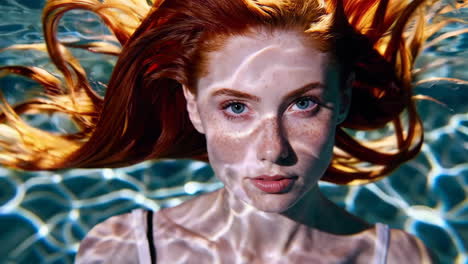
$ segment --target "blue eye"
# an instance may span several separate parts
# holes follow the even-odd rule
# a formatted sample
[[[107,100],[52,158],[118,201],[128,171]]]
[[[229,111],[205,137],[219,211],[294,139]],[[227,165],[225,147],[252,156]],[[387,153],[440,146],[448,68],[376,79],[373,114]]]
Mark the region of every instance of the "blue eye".
[[[301,98],[295,102],[293,106],[293,110],[304,111],[302,110],[307,110],[316,106],[316,103],[312,100],[309,98]]]
[[[232,100],[228,101],[221,104],[221,108],[223,113],[226,118],[239,120],[247,118],[249,116],[250,110],[247,104]]]
[[[230,103],[227,108],[230,109],[231,112],[235,114],[242,114],[245,110],[246,107],[245,104],[239,103]]]

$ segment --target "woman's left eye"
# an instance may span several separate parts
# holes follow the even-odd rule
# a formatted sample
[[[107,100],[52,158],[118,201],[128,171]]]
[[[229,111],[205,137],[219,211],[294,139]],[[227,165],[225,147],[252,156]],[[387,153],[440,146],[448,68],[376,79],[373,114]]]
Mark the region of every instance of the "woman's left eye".
[[[292,105],[292,106],[291,110],[296,111],[305,111],[310,110],[316,107],[317,105],[317,103],[313,100],[310,98],[302,98],[298,100]]]

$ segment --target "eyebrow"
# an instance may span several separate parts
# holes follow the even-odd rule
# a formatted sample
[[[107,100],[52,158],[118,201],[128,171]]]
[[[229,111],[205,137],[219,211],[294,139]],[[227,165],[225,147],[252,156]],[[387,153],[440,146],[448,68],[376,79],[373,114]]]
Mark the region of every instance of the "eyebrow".
[[[240,98],[242,98],[258,102],[260,99],[259,97],[246,93],[231,89],[224,88],[215,91],[210,95],[214,97],[214,96],[225,95],[232,96]]]
[[[300,88],[296,90],[290,92],[286,95],[285,95],[283,99],[285,100],[289,100],[290,98],[294,98],[307,92],[314,89],[319,88],[325,88],[325,87],[322,83],[318,82],[313,82],[308,84],[307,84]]]
[[[256,96],[246,93],[231,89],[223,88],[213,92],[211,95],[212,96],[226,95],[235,97],[242,98],[258,102],[260,101],[260,98]],[[296,90],[290,92],[286,95],[285,95],[283,99],[289,100],[288,99],[296,97],[309,91],[310,90],[317,88],[324,88],[323,84],[319,82],[314,82],[307,84],[300,88]]]

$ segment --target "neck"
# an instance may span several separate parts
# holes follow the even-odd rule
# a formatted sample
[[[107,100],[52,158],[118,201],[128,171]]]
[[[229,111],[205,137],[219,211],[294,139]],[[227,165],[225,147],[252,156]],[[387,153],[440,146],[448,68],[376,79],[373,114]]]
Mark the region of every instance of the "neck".
[[[224,188],[215,192],[200,196],[180,206],[164,210],[164,214],[170,216],[164,218],[175,222],[180,227],[183,234],[199,241],[209,241],[206,247],[210,247],[214,244],[218,245],[218,249],[224,252],[241,252],[246,256],[256,256],[261,255],[266,258],[280,259],[280,255],[271,254],[285,254],[293,251],[299,247],[309,248],[315,244],[321,245],[325,241],[337,241],[335,234],[354,234],[371,227],[344,211],[325,198],[320,192],[318,188],[314,188],[303,197],[293,206],[284,212],[280,213],[272,213],[261,211],[239,200]]]
[[[283,213],[272,213],[261,211],[241,201],[235,197],[225,189],[220,190],[218,198],[222,203],[224,214],[220,218],[224,224],[223,232],[216,232],[218,235],[222,233],[222,237],[230,242],[231,247],[236,251],[246,249],[252,254],[258,254],[258,252],[264,252],[261,254],[273,254],[273,252],[288,252],[299,245],[312,245],[316,241],[327,241],[323,237],[329,237],[329,233],[336,234],[346,234],[351,232],[344,232],[343,226],[352,227],[352,234],[365,229],[369,227],[347,213],[343,209],[339,208],[323,196],[317,187],[315,187],[301,198],[296,204]]]
[[[288,230],[292,232],[300,228],[310,228],[333,234],[342,235],[358,233],[371,226],[358,218],[350,214],[326,198],[321,192],[317,185],[308,192],[296,203],[292,207],[281,213],[271,213],[261,211],[241,201],[225,189],[220,190],[227,215],[240,222],[251,224],[260,223],[259,227],[255,226],[255,230],[264,231],[271,236],[271,230],[281,230],[283,234]]]
[[[321,221],[329,216],[330,211],[334,209],[335,206],[329,206],[332,204],[327,198],[323,196],[317,185],[308,192],[296,203],[285,211],[281,215],[299,224],[302,224],[312,228],[320,229]]]

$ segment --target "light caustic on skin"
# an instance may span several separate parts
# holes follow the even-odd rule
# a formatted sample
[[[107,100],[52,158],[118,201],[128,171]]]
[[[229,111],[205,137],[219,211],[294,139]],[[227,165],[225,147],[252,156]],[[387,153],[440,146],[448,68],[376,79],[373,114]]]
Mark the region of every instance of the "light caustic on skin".
[[[171,223],[190,231],[186,240],[169,238],[165,232],[157,232],[157,242],[168,241],[177,254],[171,253],[164,255],[168,246],[165,242],[156,248],[161,251],[161,258],[187,260],[187,254],[200,258],[209,256],[212,261],[248,263],[261,259],[273,263],[288,263],[295,260],[323,261],[323,255],[311,254],[311,229],[290,219],[298,216],[289,215],[288,210],[301,203],[300,207],[316,204],[317,208],[304,208],[299,214],[312,215],[308,210],[321,211],[326,203],[315,187],[331,161],[335,127],[346,116],[346,108],[339,104],[342,95],[335,80],[328,80],[331,66],[329,55],[319,51],[310,45],[304,45],[305,38],[294,31],[278,31],[270,35],[260,33],[256,36],[239,36],[229,37],[222,49],[208,53],[207,73],[199,79],[196,96],[185,90],[191,119],[198,131],[206,135],[209,159],[217,177],[224,183],[225,188],[217,192],[202,196],[178,207],[167,210],[159,214],[159,223]],[[278,189],[259,186],[254,183],[255,179],[276,175],[290,180]],[[206,241],[197,245],[193,251],[193,241]],[[344,247],[337,240],[333,247]],[[299,209],[290,214],[298,214]]]
[[[239,36],[230,38],[222,49],[208,53],[208,65],[207,73],[199,79],[197,95],[194,99],[189,93],[189,111],[198,130],[206,135],[209,158],[216,175],[222,180],[229,191],[244,202],[264,211],[281,213],[290,207],[306,192],[315,185],[328,166],[332,156],[335,127],[343,119],[345,111],[340,114],[340,93],[338,88],[327,80],[327,72],[331,67],[329,55],[315,49],[310,45],[304,45],[305,38],[294,32],[278,32],[273,36],[259,36],[255,38],[247,36]],[[276,176],[285,177],[286,185],[268,186],[268,181],[262,181],[262,176]],[[258,185],[255,181],[256,177],[261,177]]]
[[[328,71],[332,68],[329,55],[319,51],[309,44],[305,45],[303,36],[293,31],[275,31],[270,35],[260,32],[254,36],[230,36],[219,50],[209,52],[206,73],[198,81],[198,88],[196,97],[184,88],[190,117],[197,130],[206,135],[209,160],[217,177],[224,183],[225,187],[217,191],[199,196],[178,206],[162,210],[156,213],[153,220],[153,234],[158,263],[371,263],[376,251],[375,243],[376,237],[375,229],[333,204],[321,195],[317,187],[317,182],[324,173],[332,157],[335,127],[346,117],[346,94],[337,84],[336,77]],[[420,263],[418,254],[413,253],[424,248],[403,232],[396,230],[392,231],[389,263]],[[81,248],[94,248],[89,254],[103,254],[93,252],[106,252],[93,245],[93,235],[112,234],[126,230],[119,221],[135,222],[124,215],[115,218],[116,224],[114,230],[111,221],[94,228]],[[286,186],[272,187],[258,185],[253,181],[269,181],[267,177],[275,175],[288,179]],[[135,236],[136,241],[128,240],[129,244],[146,243],[144,236]],[[112,241],[101,244],[108,248]],[[136,250],[138,246],[127,246]]]

